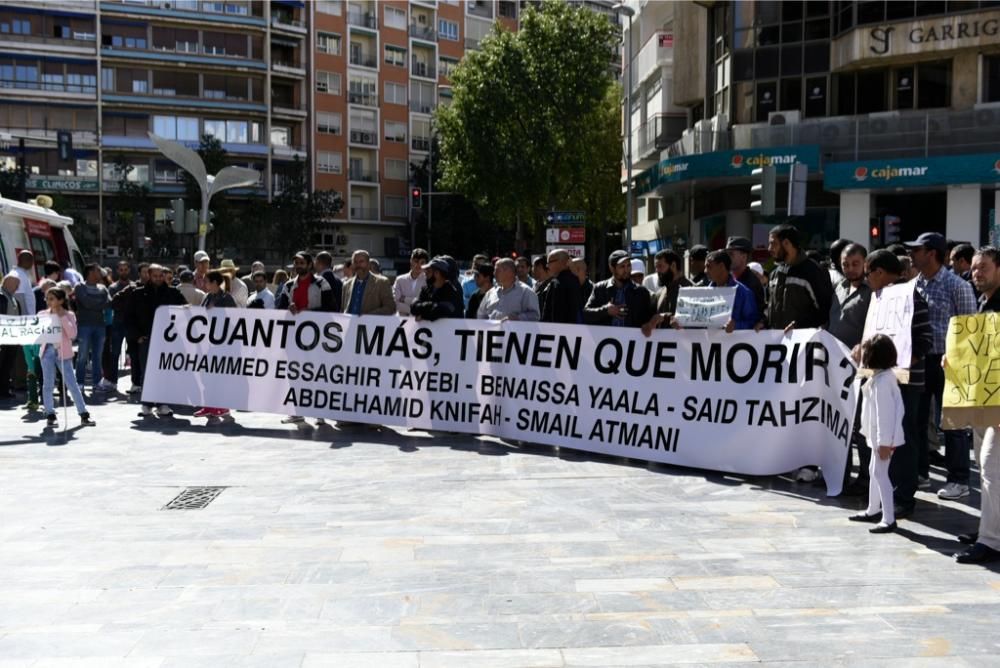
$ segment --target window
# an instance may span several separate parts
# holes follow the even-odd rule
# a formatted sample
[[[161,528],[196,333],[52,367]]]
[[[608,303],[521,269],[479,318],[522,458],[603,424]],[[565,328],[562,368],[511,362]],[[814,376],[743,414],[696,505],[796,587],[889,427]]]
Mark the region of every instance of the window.
[[[406,12],[390,6],[386,6],[384,16],[385,27],[402,30],[407,30]]]
[[[316,81],[316,91],[320,93],[325,93],[333,95],[341,95],[341,75],[338,73],[318,71]]]
[[[984,76],[983,89],[983,102],[1000,102],[1000,56],[984,56],[983,61]]]
[[[404,197],[392,196],[386,196],[384,199],[385,215],[391,217],[406,217],[406,205]]]
[[[103,91],[115,91],[115,71],[111,68],[102,68],[101,74],[102,88]]]
[[[197,118],[191,117],[153,116],[153,130],[156,135],[169,139],[183,141],[197,141],[199,137],[198,132],[199,122]]]
[[[133,78],[131,92],[136,93],[148,93],[148,81],[144,78]]]
[[[340,113],[321,112],[316,113],[317,132],[325,134],[340,135],[342,132],[342,117]]]
[[[397,104],[406,105],[407,90],[405,85],[389,82],[385,82],[385,97],[384,102],[388,104]]]
[[[440,38],[452,41],[459,41],[459,32],[458,23],[456,22],[440,19],[438,23],[438,30]]]
[[[441,56],[439,59],[439,73],[446,78],[451,78],[452,74],[460,62],[456,59]]]
[[[195,141],[199,141],[199,119],[194,117],[178,117],[176,120],[177,135],[176,140]]]
[[[386,64],[401,67],[406,67],[406,49],[399,47],[389,45],[385,45],[384,50],[384,59]]]
[[[270,135],[271,137],[271,144],[275,146],[289,146],[290,142],[291,132],[290,128],[284,127],[272,127]]]
[[[406,160],[392,159],[385,159],[385,173],[386,179],[406,181],[408,178],[408,163]]]
[[[385,140],[388,141],[398,143],[406,143],[406,124],[401,122],[389,121],[385,121]]]
[[[826,77],[807,78],[805,90],[806,92],[805,111],[807,117],[818,117],[826,115],[827,82]]]
[[[341,36],[334,33],[329,33],[319,32],[317,35],[317,51],[330,55],[341,55]]]
[[[223,120],[206,119],[204,122],[204,134],[215,137],[221,141],[224,141],[226,136],[225,121]]]
[[[917,67],[917,107],[921,109],[950,107],[951,80],[951,61],[944,62],[920,63]]]
[[[229,143],[235,143],[244,144],[248,143],[248,125],[246,121],[230,121],[226,120],[226,141]]]
[[[317,171],[321,173],[338,174],[342,174],[342,154],[338,152],[319,151],[317,154]]]
[[[316,11],[321,13],[340,16],[342,12],[341,0],[317,0],[316,5]]]

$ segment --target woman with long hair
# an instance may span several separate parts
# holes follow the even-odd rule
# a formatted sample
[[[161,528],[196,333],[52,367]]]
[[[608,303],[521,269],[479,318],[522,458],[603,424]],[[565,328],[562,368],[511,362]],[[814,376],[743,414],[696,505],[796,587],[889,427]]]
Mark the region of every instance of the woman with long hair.
[[[83,395],[77,382],[73,362],[73,351],[72,342],[77,332],[77,323],[75,314],[68,309],[68,295],[65,289],[55,287],[48,290],[45,296],[47,309],[40,312],[40,315],[51,315],[59,322],[62,332],[61,341],[57,344],[42,344],[41,349],[41,357],[43,372],[43,404],[48,428],[56,427],[58,421],[54,406],[54,390],[57,367],[61,373],[64,384],[71,394],[83,426],[91,426],[95,424],[87,410]]]

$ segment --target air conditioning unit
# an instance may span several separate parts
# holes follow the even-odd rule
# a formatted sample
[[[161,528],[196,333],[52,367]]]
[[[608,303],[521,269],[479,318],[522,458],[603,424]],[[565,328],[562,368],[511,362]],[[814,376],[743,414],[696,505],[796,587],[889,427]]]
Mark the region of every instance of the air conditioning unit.
[[[770,112],[768,115],[768,125],[775,126],[798,124],[801,120],[801,112],[797,110],[792,110],[788,111],[782,111]]]

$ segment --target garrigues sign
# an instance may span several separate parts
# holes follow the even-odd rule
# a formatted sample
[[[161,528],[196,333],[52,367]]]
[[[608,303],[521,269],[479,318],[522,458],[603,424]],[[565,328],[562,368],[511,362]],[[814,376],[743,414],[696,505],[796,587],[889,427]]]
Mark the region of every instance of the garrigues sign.
[[[832,69],[838,69],[859,61],[958,49],[995,45],[1000,37],[1000,11],[993,10],[894,23],[872,27],[860,27],[833,42],[832,57]]]
[[[428,322],[390,317],[256,310],[162,307],[156,314],[143,398],[147,402],[213,406],[279,414],[490,435],[638,459],[753,475],[777,475],[809,464],[824,466],[829,494],[839,494],[854,413],[854,366],[845,347],[823,330],[797,330],[786,336],[782,332],[658,331],[648,339],[637,329],[455,319]]]

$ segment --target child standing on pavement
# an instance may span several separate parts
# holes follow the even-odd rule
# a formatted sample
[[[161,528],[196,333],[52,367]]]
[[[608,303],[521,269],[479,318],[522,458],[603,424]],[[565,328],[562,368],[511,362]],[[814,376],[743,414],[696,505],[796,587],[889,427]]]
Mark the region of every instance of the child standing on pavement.
[[[57,418],[54,408],[54,389],[57,367],[61,373],[66,387],[72,395],[75,406],[78,412],[83,426],[94,426],[84,401],[83,395],[78,384],[73,366],[73,351],[72,342],[77,332],[77,323],[75,314],[68,309],[68,298],[66,290],[56,287],[48,290],[44,298],[48,307],[40,313],[53,315],[62,327],[62,338],[58,344],[42,344],[41,349],[41,358],[43,370],[43,404],[48,427],[56,427]]]
[[[889,533],[896,529],[892,484],[889,477],[889,465],[894,449],[905,443],[902,424],[904,408],[898,382],[892,369],[896,366],[896,349],[892,340],[886,335],[878,334],[862,343],[862,366],[873,371],[874,375],[862,389],[861,434],[865,437],[872,452],[870,467],[869,500],[867,509],[850,517],[851,521],[877,523],[869,531],[873,533]]]

